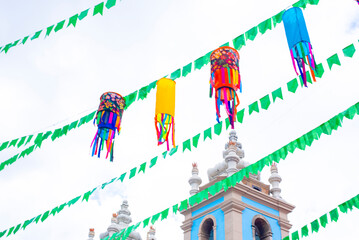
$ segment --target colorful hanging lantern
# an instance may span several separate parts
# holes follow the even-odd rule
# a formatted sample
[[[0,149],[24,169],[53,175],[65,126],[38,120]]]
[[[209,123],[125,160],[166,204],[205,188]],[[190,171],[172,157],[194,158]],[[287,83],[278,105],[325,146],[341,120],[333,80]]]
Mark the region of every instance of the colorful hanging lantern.
[[[238,104],[239,106],[239,100],[236,92],[238,89],[242,92],[241,82],[239,68],[239,56],[238,51],[230,47],[224,46],[226,47],[221,47],[212,52],[210,57],[211,63],[210,93],[210,98],[213,94],[213,88],[215,88],[215,99],[217,122],[219,122],[220,114],[220,106],[224,105],[229,118],[232,129],[234,129],[234,123],[236,119],[237,109]]]
[[[169,137],[172,129],[172,144],[175,148],[175,133],[174,128],[175,122],[174,124],[175,104],[175,85],[176,83],[173,79],[163,78],[157,81],[156,105],[155,116],[155,124],[157,133],[157,137],[158,145],[162,145],[165,141],[167,144],[167,150],[169,150]]]
[[[106,158],[107,158],[110,152],[110,161],[113,161],[113,148],[115,135],[116,131],[119,135],[120,129],[121,121],[125,105],[125,101],[123,97],[119,94],[114,92],[105,92],[100,98],[100,104],[94,120],[94,124],[96,123],[98,127],[96,134],[91,144],[92,150],[92,156],[97,155],[100,157],[100,154],[106,144],[107,151]]]
[[[301,9],[297,7],[294,7],[289,9],[284,13],[282,17],[285,29],[287,40],[291,55],[292,61],[296,74],[299,75],[295,63],[296,61],[304,85],[307,87],[307,83],[306,72],[305,64],[309,65],[309,69],[314,82],[316,81],[314,72],[316,67],[314,56],[312,52],[312,47],[306,26],[303,14]]]

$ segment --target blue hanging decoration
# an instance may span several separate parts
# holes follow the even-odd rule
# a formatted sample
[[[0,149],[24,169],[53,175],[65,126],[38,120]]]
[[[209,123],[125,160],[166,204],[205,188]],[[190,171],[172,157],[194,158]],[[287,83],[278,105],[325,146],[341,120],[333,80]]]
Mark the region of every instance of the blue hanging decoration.
[[[308,33],[304,17],[301,9],[297,7],[294,7],[289,9],[283,14],[282,19],[284,24],[287,40],[291,55],[293,66],[297,75],[299,75],[297,68],[298,67],[304,86],[308,87],[307,86],[307,82],[306,71],[305,65],[308,64],[309,68],[313,81],[316,81],[314,72],[316,64],[312,51],[312,47]],[[295,62],[298,66],[296,68]]]
[[[115,136],[115,133],[120,133],[121,127],[121,122],[124,109],[126,104],[124,98],[120,94],[113,92],[105,92],[100,98],[100,105],[97,112],[95,117],[94,122],[98,127],[98,129],[93,140],[91,144],[92,150],[92,156],[97,155],[99,158],[102,151],[105,145],[107,149],[106,159],[110,153],[110,161],[113,162],[113,148]]]

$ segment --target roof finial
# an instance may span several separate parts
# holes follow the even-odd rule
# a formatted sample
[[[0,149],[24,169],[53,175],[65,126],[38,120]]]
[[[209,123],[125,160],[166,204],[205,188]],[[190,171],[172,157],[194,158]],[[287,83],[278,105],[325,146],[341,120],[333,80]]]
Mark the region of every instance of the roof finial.
[[[147,234],[147,240],[155,240],[157,239],[155,235],[156,231],[154,227],[152,226],[150,226],[150,228]]]
[[[88,235],[89,239],[87,240],[93,240],[95,235],[94,228],[90,228],[89,230],[89,234]]]
[[[276,165],[275,161],[271,166],[271,176],[269,177],[269,181],[272,186],[270,191],[273,197],[276,198],[281,198],[280,194],[281,192],[281,187],[280,189],[279,184],[282,180],[282,179],[278,173],[277,163]]]
[[[191,187],[190,194],[191,196],[199,192],[199,186],[202,182],[201,178],[198,175],[199,171],[197,167],[197,163],[193,162],[195,163],[192,163],[192,175],[188,182],[190,182],[189,183]]]

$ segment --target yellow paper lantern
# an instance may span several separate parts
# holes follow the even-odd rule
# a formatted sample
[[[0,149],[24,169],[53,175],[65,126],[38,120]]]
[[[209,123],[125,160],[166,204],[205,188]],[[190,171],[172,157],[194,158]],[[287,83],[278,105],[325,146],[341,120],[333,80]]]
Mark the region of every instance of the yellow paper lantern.
[[[174,118],[175,114],[175,87],[176,83],[173,79],[163,78],[157,81],[156,107],[155,112],[155,124],[157,133],[157,137],[158,145],[162,145],[165,141],[167,144],[167,150],[169,150],[169,143],[168,139],[170,135],[172,129],[172,144],[175,148]]]

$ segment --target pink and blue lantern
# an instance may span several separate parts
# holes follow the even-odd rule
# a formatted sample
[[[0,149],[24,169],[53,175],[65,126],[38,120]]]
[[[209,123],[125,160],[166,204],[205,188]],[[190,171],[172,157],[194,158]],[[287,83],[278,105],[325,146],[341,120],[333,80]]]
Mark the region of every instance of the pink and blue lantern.
[[[284,24],[287,40],[291,55],[293,66],[297,75],[301,75],[304,86],[308,87],[307,86],[306,68],[305,65],[308,64],[310,72],[313,79],[315,82],[315,76],[314,72],[316,67],[314,56],[312,52],[312,47],[306,25],[304,17],[301,9],[297,7],[294,7],[289,9],[283,14],[282,19]]]
[[[125,105],[125,101],[123,97],[119,94],[114,92],[105,92],[100,98],[100,104],[94,120],[94,124],[96,123],[98,127],[96,134],[91,144],[92,150],[92,156],[96,155],[100,157],[101,152],[106,145],[107,152],[106,159],[110,153],[110,161],[113,161],[113,148],[115,136],[116,133],[119,134],[122,117]]]

